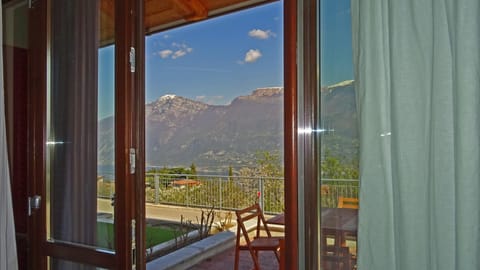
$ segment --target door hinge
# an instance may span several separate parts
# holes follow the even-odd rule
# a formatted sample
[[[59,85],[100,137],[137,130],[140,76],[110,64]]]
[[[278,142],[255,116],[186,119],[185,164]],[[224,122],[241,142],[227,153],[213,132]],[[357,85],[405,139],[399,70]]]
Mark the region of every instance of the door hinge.
[[[136,239],[135,235],[136,231],[136,223],[135,219],[132,219],[131,222],[131,231],[132,255],[132,270],[135,270],[136,268]]]
[[[129,59],[130,65],[130,69],[131,73],[133,73],[135,72],[136,58],[135,48],[134,47],[130,47]]]
[[[130,174],[135,174],[136,168],[136,152],[135,148],[130,148],[129,153],[130,170]]]
[[[30,9],[34,8],[37,1],[38,0],[28,0],[28,8]]]
[[[41,196],[37,195],[32,196],[34,197],[28,197],[28,216],[31,216],[32,214],[32,209],[36,210],[39,209],[40,209],[41,203]]]

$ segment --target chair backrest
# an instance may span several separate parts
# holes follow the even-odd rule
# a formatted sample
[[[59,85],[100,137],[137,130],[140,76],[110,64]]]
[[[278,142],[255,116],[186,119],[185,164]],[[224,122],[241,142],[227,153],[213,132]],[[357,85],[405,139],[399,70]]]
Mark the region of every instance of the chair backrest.
[[[265,231],[268,237],[271,237],[271,234],[268,228],[265,218],[261,209],[258,203],[256,203],[249,207],[239,210],[235,211],[237,218],[237,237],[239,237],[239,234],[242,233],[248,246],[250,243],[250,239],[245,223],[251,220],[256,220],[256,226],[255,231],[256,237],[261,237],[261,230]]]
[[[338,199],[338,208],[343,208],[358,209],[359,207],[359,202],[358,198],[340,197]]]

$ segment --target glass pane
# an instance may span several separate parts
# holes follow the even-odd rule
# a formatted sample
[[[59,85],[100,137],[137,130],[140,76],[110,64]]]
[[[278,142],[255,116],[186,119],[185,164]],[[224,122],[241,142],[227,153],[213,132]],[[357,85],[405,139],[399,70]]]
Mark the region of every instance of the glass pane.
[[[49,261],[48,268],[50,270],[106,270],[108,269],[78,263],[70,261],[63,260],[49,257],[48,260]]]
[[[97,0],[76,0],[72,1],[52,0],[50,5],[52,17],[51,26],[51,43],[49,65],[50,78],[47,96],[47,154],[46,167],[47,189],[47,237],[51,240],[67,242],[110,249],[114,249],[113,202],[115,181],[114,168],[114,33],[114,0],[102,0],[99,5]]]
[[[352,38],[350,4],[350,0],[329,0],[320,2],[320,46],[319,50],[320,62],[320,96],[321,158],[320,171],[321,179],[320,192],[322,209],[321,214],[321,261],[322,269],[340,269],[339,267],[347,267],[342,269],[351,269],[356,264],[357,244],[356,239],[357,231],[358,209],[359,176],[358,166],[359,144],[357,126],[357,118],[352,56]]]

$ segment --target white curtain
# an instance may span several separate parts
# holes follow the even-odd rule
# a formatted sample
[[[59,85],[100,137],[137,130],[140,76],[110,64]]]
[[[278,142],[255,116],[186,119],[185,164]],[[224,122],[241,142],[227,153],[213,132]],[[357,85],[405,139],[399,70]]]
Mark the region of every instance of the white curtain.
[[[0,130],[0,270],[13,270],[18,269],[17,262],[16,244],[14,222],[12,201],[11,192],[8,159],[6,136],[5,111],[4,95],[3,60],[3,50],[0,50]],[[3,37],[2,26],[3,21],[2,14],[2,8],[0,5],[0,37]]]
[[[355,72],[360,129],[360,174],[361,182],[358,245],[358,270],[431,270],[461,270],[480,269],[480,58],[480,0],[352,0],[352,24]]]

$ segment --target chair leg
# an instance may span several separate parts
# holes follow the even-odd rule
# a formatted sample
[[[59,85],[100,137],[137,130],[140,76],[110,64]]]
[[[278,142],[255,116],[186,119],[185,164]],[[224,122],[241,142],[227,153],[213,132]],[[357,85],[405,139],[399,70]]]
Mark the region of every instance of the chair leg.
[[[260,270],[260,266],[259,262],[258,251],[252,252],[254,251],[250,251],[252,259],[253,259],[254,265],[254,269],[256,270]]]
[[[235,259],[234,266],[234,270],[238,270],[239,264],[239,250],[236,246],[235,251]]]
[[[277,252],[274,253],[278,256],[277,257],[279,264],[279,270],[285,270],[285,238],[284,240],[283,238],[279,240],[280,246],[280,248],[277,254]]]
[[[285,251],[282,250],[280,251],[274,251],[274,253],[276,257],[278,262],[280,263],[281,259],[281,257],[280,253]]]
[[[238,270],[239,265],[239,261],[240,243],[240,227],[237,226],[236,241],[235,251],[235,255],[234,270]]]

